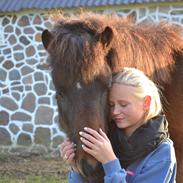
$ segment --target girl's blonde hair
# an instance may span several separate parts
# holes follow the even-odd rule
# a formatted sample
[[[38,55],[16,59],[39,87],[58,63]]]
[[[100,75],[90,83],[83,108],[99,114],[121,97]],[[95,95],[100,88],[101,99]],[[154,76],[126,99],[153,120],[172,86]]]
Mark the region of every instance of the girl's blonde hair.
[[[144,99],[145,96],[150,96],[151,98],[151,102],[149,110],[144,120],[146,121],[154,117],[159,114],[162,110],[162,106],[160,98],[160,93],[158,88],[155,83],[146,76],[142,71],[138,70],[139,69],[125,67],[122,72],[120,72],[113,76],[112,83],[115,83],[127,85],[134,87],[134,91],[135,91],[134,95],[141,99]]]

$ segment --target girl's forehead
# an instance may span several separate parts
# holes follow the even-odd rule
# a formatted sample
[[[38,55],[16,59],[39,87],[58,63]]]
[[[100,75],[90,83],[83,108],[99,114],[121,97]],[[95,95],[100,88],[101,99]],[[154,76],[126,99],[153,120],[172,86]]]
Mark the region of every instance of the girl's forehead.
[[[126,91],[129,92],[127,91],[132,91],[132,93],[136,93],[136,88],[134,86],[123,84],[118,83],[114,83],[112,86],[110,91],[112,92],[110,93],[116,92],[116,93],[120,92],[125,93]]]
[[[127,100],[139,100],[140,98],[138,97],[138,93],[136,88],[132,86],[128,85],[120,84],[117,83],[113,84],[113,85],[110,91],[110,96],[109,94],[110,99],[122,100],[126,101]]]

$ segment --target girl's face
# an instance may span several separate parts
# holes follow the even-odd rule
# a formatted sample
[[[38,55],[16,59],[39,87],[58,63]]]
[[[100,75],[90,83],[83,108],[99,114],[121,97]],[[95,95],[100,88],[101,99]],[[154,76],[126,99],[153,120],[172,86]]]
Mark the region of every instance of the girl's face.
[[[137,128],[143,124],[143,119],[145,114],[144,105],[144,99],[141,99],[136,96],[135,97],[135,92],[134,87],[121,84],[114,83],[110,91],[109,100],[110,110],[112,118],[115,122],[118,128],[120,128],[124,129],[124,133],[128,136],[130,136]]]

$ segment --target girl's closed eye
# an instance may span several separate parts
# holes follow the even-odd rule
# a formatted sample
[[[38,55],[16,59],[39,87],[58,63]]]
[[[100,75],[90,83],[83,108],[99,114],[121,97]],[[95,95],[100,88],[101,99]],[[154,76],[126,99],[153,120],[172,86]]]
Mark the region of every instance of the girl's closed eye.
[[[120,106],[123,107],[127,107],[128,104],[126,103],[120,103]]]

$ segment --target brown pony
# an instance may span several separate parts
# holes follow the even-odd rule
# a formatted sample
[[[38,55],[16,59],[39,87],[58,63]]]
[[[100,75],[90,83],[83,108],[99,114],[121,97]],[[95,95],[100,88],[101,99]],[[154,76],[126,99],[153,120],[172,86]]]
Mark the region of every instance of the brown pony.
[[[166,22],[156,23],[148,22],[137,24],[129,18],[121,18],[114,16],[101,15],[89,13],[89,14],[84,13],[80,15],[66,18],[62,16],[57,16],[56,23],[51,32],[45,30],[42,35],[43,44],[50,56],[50,63],[52,67],[52,77],[56,89],[60,120],[60,124],[65,131],[69,138],[77,144],[76,158],[75,159],[78,170],[88,181],[98,183],[103,181],[103,175],[101,165],[93,158],[82,151],[78,133],[85,126],[91,127],[97,130],[101,127],[104,131],[108,132],[108,118],[107,95],[111,80],[112,73],[120,71],[125,66],[138,68],[143,71],[152,79],[157,83],[162,92],[162,101],[164,105],[164,110],[168,118],[171,137],[174,141],[178,165],[178,170],[177,183],[183,182],[183,144],[180,139],[183,139],[183,125],[182,121],[183,117],[183,50],[182,28]]]

